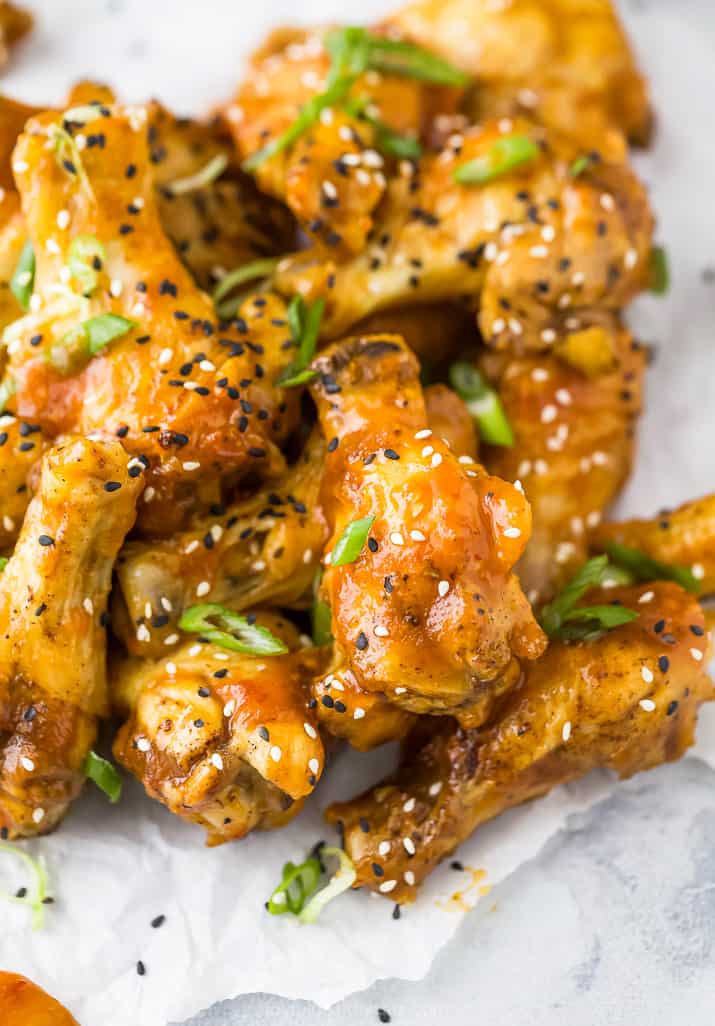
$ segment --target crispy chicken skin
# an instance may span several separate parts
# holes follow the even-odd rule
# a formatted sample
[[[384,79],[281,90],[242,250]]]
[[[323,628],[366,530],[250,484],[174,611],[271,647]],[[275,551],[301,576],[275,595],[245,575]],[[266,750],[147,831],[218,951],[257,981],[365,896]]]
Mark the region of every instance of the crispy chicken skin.
[[[586,148],[600,147],[605,132],[615,128],[635,143],[647,142],[651,120],[646,84],[636,65],[630,46],[610,0],[515,0],[497,4],[489,0],[416,0],[387,18],[386,27],[437,52],[476,79],[466,107],[476,121],[491,116],[513,116],[526,111],[544,123],[578,139]]]
[[[144,109],[114,108],[90,124],[104,139],[104,146],[85,147],[76,164],[66,156],[67,138],[60,136],[60,154],[47,143],[58,132],[58,116],[47,114],[31,121],[15,150],[18,185],[37,260],[33,305],[29,314],[10,328],[8,376],[16,386],[15,404],[19,415],[39,423],[50,436],[71,431],[87,433],[97,429],[119,432],[128,451],[147,462],[147,491],[140,506],[141,527],[157,534],[169,534],[209,493],[213,502],[223,480],[280,469],[284,463],[276,445],[295,423],[299,398],[273,384],[278,373],[288,362],[284,305],[277,296],[258,296],[244,307],[242,320],[218,326],[208,297],[198,290],[162,231],[156,208]],[[68,355],[64,334],[94,316],[111,312],[131,320],[137,326],[108,344],[94,358]],[[67,270],[69,247],[78,234],[96,237],[105,248],[106,258],[91,298],[85,298]],[[58,370],[47,357],[69,361],[69,366]]]
[[[0,507],[2,511],[0,522],[0,554],[8,554],[20,531],[31,494],[31,473],[41,456],[46,443],[37,426],[17,419],[11,414],[0,415]]]
[[[330,807],[328,819],[344,825],[346,850],[358,869],[356,886],[367,886],[399,902],[413,901],[417,887],[434,866],[483,823],[505,810],[599,767],[611,768],[623,777],[679,758],[692,743],[698,706],[713,697],[713,684],[704,670],[709,652],[703,613],[696,600],[677,585],[662,582],[589,595],[594,602],[619,600],[639,613],[638,619],[592,640],[575,643],[552,642],[542,659],[525,666],[523,680],[504,700],[493,719],[481,730],[464,730],[449,720],[421,725],[405,747],[404,760],[396,775],[355,800]],[[665,620],[666,630],[660,635],[653,628],[659,620]]]
[[[14,973],[0,971],[0,1007],[3,1013],[3,1026],[80,1026],[62,1005],[27,978]]]
[[[576,177],[569,171],[578,152],[572,144],[526,121],[489,121],[466,131],[440,153],[427,156],[417,165],[402,165],[405,172],[391,181],[380,214],[380,230],[374,241],[350,261],[339,264],[308,251],[285,261],[275,279],[278,290],[327,299],[322,334],[332,339],[371,314],[409,303],[419,305],[469,296],[479,311],[479,328],[486,344],[518,351],[547,347],[574,316],[587,322],[596,309],[618,310],[648,284],[653,219],[643,186],[623,162],[602,160]],[[505,134],[526,134],[541,145],[542,154],[524,166],[483,186],[461,185],[452,180],[454,169],[485,153]]]
[[[318,375],[311,387],[328,450],[321,501],[333,534],[327,546],[321,594],[331,609],[335,649],[329,673],[343,684],[383,695],[399,707],[416,712],[454,713],[470,724],[482,723],[496,697],[516,682],[519,659],[534,659],[543,651],[545,639],[511,569],[524,550],[530,531],[530,511],[524,496],[512,486],[485,473],[467,454],[463,463],[429,428],[416,360],[398,336],[353,338],[329,348],[312,364]],[[374,516],[368,540],[354,563],[332,567],[328,558],[349,523]]]
[[[703,595],[715,594],[715,495],[708,495],[701,498],[687,502],[676,509],[663,511],[652,519],[634,519],[621,522],[603,522],[595,532],[591,540],[592,551],[602,552],[609,542],[616,542],[636,548],[658,561],[690,568],[698,584],[698,594]]]
[[[303,608],[312,602],[312,584],[329,531],[318,500],[323,471],[324,443],[316,431],[294,468],[269,488],[225,507],[216,507],[209,516],[198,519],[189,529],[159,541],[132,540],[122,549],[116,570],[117,588],[112,606],[112,626],[132,655],[158,657],[178,642],[177,626],[184,609],[198,601],[223,603],[238,611],[264,603]]]
[[[129,718],[119,732],[114,744],[115,758],[141,780],[148,794],[164,803],[173,812],[205,827],[209,846],[240,838],[255,828],[267,829],[285,824],[300,810],[304,798],[312,792],[322,771],[325,755],[311,703],[307,683],[318,671],[325,655],[318,649],[296,650],[287,655],[262,657],[240,654],[194,640],[171,654],[171,663],[133,660],[115,665],[111,696],[120,711],[129,711]],[[297,640],[295,628],[274,614],[263,614],[258,621],[295,648]]]
[[[118,442],[70,438],[44,456],[39,490],[30,504],[14,553],[0,576],[0,826],[12,837],[46,832],[57,824],[82,786],[82,762],[95,738],[97,718],[107,714],[105,611],[113,565],[122,542],[133,523],[140,482],[128,475],[126,454]]]
[[[10,48],[31,30],[33,23],[33,17],[28,10],[6,0],[1,0],[0,5],[0,69],[8,61]]]
[[[288,149],[260,164],[254,174],[261,190],[285,202],[314,240],[341,256],[360,251],[373,224],[373,214],[386,186],[385,162],[376,149],[376,130],[367,122],[334,106]],[[301,108],[317,93],[324,89],[331,61],[323,46],[323,32],[279,28],[254,56],[235,99],[224,111],[240,156],[246,159],[282,134],[294,121]],[[462,91],[426,85],[413,79],[371,73],[361,77],[350,92],[350,100],[369,100],[371,113],[399,134],[417,137],[428,133],[431,120],[436,113],[454,110]]]
[[[534,356],[512,357],[507,354],[485,354],[479,366],[497,390],[515,436],[513,448],[486,446],[481,459],[490,472],[509,481],[520,480],[532,509],[532,535],[516,570],[524,589],[533,603],[549,598],[587,557],[589,537],[624,483],[632,466],[635,420],[640,410],[642,380],[645,367],[645,354],[623,327],[610,332],[612,363],[600,373],[590,377],[552,352]]]

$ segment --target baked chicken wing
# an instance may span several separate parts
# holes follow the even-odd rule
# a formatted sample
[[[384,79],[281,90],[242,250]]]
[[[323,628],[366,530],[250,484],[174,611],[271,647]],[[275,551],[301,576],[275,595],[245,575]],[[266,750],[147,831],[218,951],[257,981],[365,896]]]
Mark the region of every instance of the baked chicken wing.
[[[8,554],[20,531],[25,513],[30,500],[31,472],[40,458],[45,447],[45,441],[38,426],[18,419],[11,414],[0,415],[0,507],[2,511],[0,522],[0,553]]]
[[[56,825],[81,788],[83,761],[95,738],[98,717],[108,715],[105,620],[112,568],[120,547],[133,522],[140,481],[129,474],[127,456],[119,442],[69,438],[44,456],[39,489],[29,506],[15,550],[0,576],[0,826],[8,836],[23,836],[46,832]]]
[[[511,485],[487,474],[467,453],[461,459],[429,428],[416,360],[400,338],[356,337],[327,349],[312,365],[318,374],[311,387],[328,450],[321,498],[332,533],[327,547],[321,595],[330,607],[335,645],[329,676],[346,690],[381,694],[398,706],[412,712],[456,713],[465,723],[482,723],[497,696],[517,682],[520,659],[533,659],[543,651],[545,639],[511,569],[523,552],[530,530],[530,511],[524,496]],[[346,534],[362,531],[356,558],[334,565],[333,556]],[[353,707],[341,696],[347,707],[345,715],[354,715]]]
[[[0,1006],[3,1012],[3,1026],[78,1026],[76,1020],[53,998],[25,977],[12,973],[0,972]]]
[[[493,719],[481,730],[464,730],[448,720],[420,727],[405,749],[403,765],[393,777],[352,801],[332,806],[327,818],[344,826],[346,850],[358,870],[355,886],[366,886],[399,902],[413,901],[417,887],[434,866],[482,824],[508,808],[538,796],[597,767],[608,767],[624,777],[678,758],[693,742],[698,706],[713,697],[713,684],[705,671],[709,649],[702,610],[694,598],[674,583],[659,583],[604,592],[599,601],[619,601],[639,614],[637,619],[594,640],[575,643],[552,642],[543,658],[525,667],[522,683],[505,698]]]
[[[441,153],[426,156],[419,164],[403,164],[402,174],[391,181],[380,214],[380,230],[364,251],[340,265],[309,250],[281,263],[275,282],[279,290],[314,298],[322,294],[327,304],[322,331],[325,338],[337,337],[371,314],[409,304],[418,305],[468,297],[479,312],[479,328],[486,344],[516,351],[548,348],[575,318],[585,328],[597,310],[618,310],[649,283],[653,220],[644,188],[624,163],[602,159],[575,176],[572,170],[577,153],[571,144],[528,122],[501,120],[478,125],[453,138]],[[507,137],[526,137],[539,147],[528,162],[482,185],[459,184],[452,176],[457,169],[477,158],[487,159]]]
[[[241,654],[198,639],[171,653],[171,659],[154,662],[132,660],[115,666],[111,697],[119,710],[130,714],[113,743],[117,760],[142,781],[149,795],[163,802],[171,811],[206,828],[209,846],[242,837],[254,828],[266,829],[283,825],[296,814],[319,780],[325,757],[307,685],[319,669],[323,654],[316,648],[280,655],[260,656]],[[293,646],[297,643],[294,627],[272,614],[260,616],[259,623]]]

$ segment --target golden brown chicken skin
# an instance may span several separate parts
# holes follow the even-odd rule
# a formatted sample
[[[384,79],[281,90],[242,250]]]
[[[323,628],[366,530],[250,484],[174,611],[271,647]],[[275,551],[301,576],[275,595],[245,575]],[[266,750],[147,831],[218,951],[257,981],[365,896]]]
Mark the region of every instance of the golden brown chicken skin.
[[[353,801],[332,806],[327,818],[344,826],[346,851],[357,868],[356,886],[366,886],[400,903],[414,900],[417,887],[432,869],[477,827],[505,810],[600,767],[614,769],[622,778],[679,758],[693,742],[698,706],[713,697],[713,684],[704,669],[709,652],[703,613],[696,600],[676,584],[658,583],[589,595],[594,602],[618,600],[638,613],[638,619],[592,640],[575,643],[552,642],[543,657],[525,668],[522,682],[505,699],[494,718],[481,730],[464,730],[448,720],[421,726],[408,744],[398,774]],[[654,629],[661,619],[667,624],[663,634]]]
[[[405,305],[451,301],[468,296],[479,311],[479,328],[486,344],[516,351],[547,348],[565,329],[566,322],[577,316],[587,323],[595,310],[618,310],[648,284],[653,219],[643,186],[623,162],[602,160],[577,176],[570,171],[577,153],[572,144],[526,121],[499,120],[476,126],[458,136],[440,153],[427,156],[417,165],[402,165],[403,173],[391,181],[380,214],[380,232],[361,254],[342,264],[316,257],[310,250],[283,262],[274,282],[280,291],[299,291],[311,299],[323,294],[327,304],[321,333],[332,339],[369,315]],[[525,135],[540,146],[540,156],[482,186],[459,184],[452,177],[456,169],[478,157],[486,157],[500,139]]]
[[[33,120],[15,150],[15,167],[25,215],[37,258],[34,293],[28,315],[8,329],[10,361],[5,377],[16,387],[15,405],[19,415],[41,424],[49,436],[72,431],[87,433],[97,429],[116,432],[130,453],[148,465],[140,515],[142,527],[157,534],[169,534],[193,508],[220,493],[222,483],[247,474],[260,475],[283,467],[277,444],[294,424],[298,409],[298,397],[274,384],[279,372],[289,361],[284,303],[276,296],[257,296],[244,306],[241,317],[229,325],[218,324],[207,296],[198,290],[163,233],[157,213],[146,139],[147,125],[144,108],[114,108],[83,127],[104,138],[104,145],[86,146],[79,156],[67,131],[51,113]],[[99,259],[96,285],[87,297],[69,267],[72,243],[79,235],[98,240],[106,257]],[[132,321],[132,327],[90,356],[79,326],[108,313]]]
[[[31,497],[32,472],[47,445],[37,425],[19,420],[13,414],[0,414],[0,509],[0,553],[9,553],[20,531],[25,513]]]
[[[39,489],[29,506],[16,548],[0,577],[0,827],[12,837],[46,832],[54,827],[82,788],[82,763],[95,738],[97,718],[107,714],[105,615],[113,565],[124,537],[132,525],[140,482],[129,475],[127,455],[118,442],[70,438],[45,455]]]
[[[490,0],[415,0],[387,19],[387,27],[437,52],[475,78],[466,106],[476,121],[491,116],[512,116],[527,112],[542,122],[578,139],[588,149],[601,146],[604,134],[614,128],[636,143],[647,142],[651,121],[646,82],[639,70],[611,0],[511,0],[507,3],[495,3]]]
[[[325,351],[313,364],[318,375],[311,387],[328,450],[321,500],[332,531],[327,547],[321,595],[331,608],[335,651],[329,673],[344,684],[382,695],[401,708],[416,712],[453,712],[469,723],[481,723],[499,693],[516,683],[519,659],[533,659],[543,651],[545,639],[511,569],[524,550],[530,531],[530,511],[524,496],[512,486],[487,474],[466,454],[463,462],[429,428],[416,360],[399,337],[352,338]],[[373,516],[366,543],[353,563],[335,566],[330,563],[336,544],[351,523]]]
[[[6,0],[1,0],[0,5],[0,68],[8,61],[10,48],[31,30],[33,23],[33,17],[28,10]]]
[[[25,977],[14,973],[0,972],[0,1007],[3,1013],[3,1026],[80,1026],[63,1006],[48,994]]]
[[[314,240],[341,257],[361,250],[372,227],[374,211],[384,192],[389,165],[377,150],[378,134],[370,123],[336,106],[329,107],[314,125],[289,148],[258,165],[254,174],[261,190],[284,201]],[[323,32],[283,29],[273,32],[255,56],[235,99],[224,111],[241,158],[249,158],[290,128],[303,106],[325,88],[331,60],[323,45]],[[426,85],[415,80],[372,72],[361,77],[350,90],[349,100],[369,101],[371,113],[399,134],[417,138],[428,133],[432,117],[439,111],[454,110],[461,90]]]
[[[533,603],[548,599],[587,557],[590,536],[628,477],[633,459],[635,420],[640,410],[642,380],[645,367],[644,351],[622,327],[609,332],[611,365],[590,377],[552,352],[515,358],[505,354],[485,354],[479,363],[483,373],[497,390],[514,435],[513,447],[486,446],[482,458],[489,471],[509,481],[520,480],[532,509],[532,535],[517,569],[522,586]]]
[[[327,525],[318,500],[324,465],[325,445],[317,431],[294,467],[270,487],[225,507],[219,506],[190,525],[189,529],[164,540],[130,540],[121,552],[116,569],[117,589],[112,606],[112,626],[132,655],[157,658],[178,643],[177,624],[185,608],[198,602],[219,602],[238,611],[261,604],[304,608],[312,602],[312,585],[328,534]]]
[[[323,769],[325,756],[307,686],[310,678],[318,672],[324,655],[316,648],[274,656],[244,655],[194,639],[170,654],[172,659],[153,662],[134,660],[115,665],[112,687],[113,700],[119,710],[130,714],[114,743],[115,758],[141,780],[149,795],[161,801],[173,812],[205,827],[209,846],[240,838],[254,828],[267,829],[283,825],[299,811],[306,796],[312,792]],[[263,614],[258,621],[293,647],[298,642],[294,628],[274,614]]]
[[[707,495],[702,498],[690,501],[673,510],[665,510],[651,519],[634,519],[621,522],[604,522],[596,530],[591,540],[592,551],[601,552],[611,542],[623,544],[637,549],[659,562],[689,568],[692,574],[700,595],[710,595],[715,593],[715,495]]]

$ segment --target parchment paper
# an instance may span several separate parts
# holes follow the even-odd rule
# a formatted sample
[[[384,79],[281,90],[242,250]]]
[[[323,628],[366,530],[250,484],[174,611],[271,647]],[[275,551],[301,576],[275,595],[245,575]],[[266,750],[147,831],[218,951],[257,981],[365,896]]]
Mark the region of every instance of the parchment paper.
[[[25,909],[2,905],[1,968],[25,972],[64,1001],[84,1026],[157,1026],[186,1017],[217,1000],[252,991],[267,991],[328,1005],[382,977],[420,978],[470,906],[543,846],[571,815],[606,795],[616,783],[600,773],[510,814],[480,830],[458,853],[468,872],[439,868],[415,905],[394,922],[389,902],[354,893],[331,906],[317,925],[308,928],[265,915],[263,902],[277,881],[284,860],[302,856],[318,838],[329,836],[319,814],[331,798],[351,795],[381,775],[395,753],[387,751],[365,756],[347,754],[338,760],[307,811],[288,829],[213,850],[204,850],[201,832],[174,819],[128,780],[122,804],[113,808],[90,787],[58,833],[26,846],[46,859],[56,899],[43,932],[31,933]],[[672,265],[673,287],[666,299],[642,298],[629,319],[642,339],[657,344],[657,358],[649,374],[638,466],[618,512],[645,514],[714,489],[715,285],[703,280],[702,270],[715,264],[715,148],[710,97],[715,94],[715,41],[699,33],[691,19],[699,4],[639,0],[624,11],[651,82],[660,125],[655,147],[636,161],[650,188]],[[156,94],[183,111],[197,113],[231,93],[242,56],[269,26],[296,19],[295,3],[250,4],[245,0],[152,0],[46,0],[34,3],[41,27],[1,84],[3,91],[33,100],[55,100],[79,75],[90,74],[112,81],[129,100]],[[301,6],[302,19],[366,20],[384,10],[382,0],[322,0]],[[715,706],[703,712],[697,753],[715,767]],[[0,883],[22,884],[21,872],[2,859]],[[155,930],[149,921],[163,913],[167,921]],[[139,958],[146,964],[146,976],[135,972]]]

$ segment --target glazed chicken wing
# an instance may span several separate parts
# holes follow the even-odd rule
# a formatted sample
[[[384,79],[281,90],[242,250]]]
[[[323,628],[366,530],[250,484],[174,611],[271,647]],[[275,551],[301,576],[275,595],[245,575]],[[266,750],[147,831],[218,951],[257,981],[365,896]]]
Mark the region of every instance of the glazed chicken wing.
[[[322,771],[325,757],[307,687],[310,678],[318,672],[323,656],[318,648],[264,657],[236,653],[198,639],[171,653],[171,661],[152,662],[133,660],[115,666],[112,697],[119,710],[130,714],[114,743],[115,758],[143,782],[148,794],[164,803],[173,812],[206,828],[209,846],[240,838],[254,828],[267,829],[283,825],[300,810],[304,798],[312,792]],[[295,630],[271,613],[258,621],[277,637],[296,645]]]
[[[312,365],[319,374],[311,386],[328,449],[321,501],[332,532],[327,549],[321,595],[330,607],[335,645],[329,676],[345,689],[383,695],[400,708],[415,712],[455,713],[466,723],[482,723],[496,697],[514,684],[519,674],[518,659],[533,659],[543,651],[545,639],[511,569],[524,550],[530,531],[530,511],[524,496],[509,484],[486,474],[470,456],[452,452],[429,428],[416,360],[399,337],[352,338],[325,351]],[[362,542],[354,561],[334,566],[331,561],[340,538],[363,523]],[[355,714],[348,702],[345,716]]]
[[[107,715],[105,614],[113,563],[134,519],[140,481],[129,474],[127,455],[118,442],[71,438],[45,455],[39,489],[29,506],[16,548],[0,577],[0,826],[9,836],[24,836],[48,831],[57,824],[82,786],[82,763],[96,736],[97,717]]]
[[[495,3],[491,0],[415,0],[387,19],[387,27],[432,49],[474,77],[475,83],[466,106],[476,121],[491,116],[513,116],[527,111],[542,122],[578,139],[588,149],[602,145],[603,134],[615,128],[635,142],[646,143],[651,121],[646,84],[635,63],[633,53],[610,0],[510,0],[506,3]]]
[[[326,299],[322,334],[333,339],[370,314],[405,305],[450,301],[467,295],[478,309],[481,334],[487,344],[516,351],[547,348],[575,317],[586,326],[596,310],[618,310],[649,282],[653,219],[643,186],[623,163],[602,159],[577,176],[570,170],[577,154],[572,145],[527,122],[490,121],[453,138],[441,153],[427,156],[417,165],[403,165],[404,174],[391,181],[380,214],[380,230],[364,251],[342,265],[317,257],[311,250],[284,261],[275,280],[278,290]],[[541,151],[526,164],[483,185],[458,184],[452,176],[456,169],[479,157],[487,158],[506,137],[529,137]]]
[[[25,977],[12,973],[0,972],[0,1007],[3,1013],[3,1026],[79,1026],[75,1019],[53,998]]]
[[[139,507],[142,529],[164,536],[180,525],[187,512],[220,498],[222,484],[248,474],[261,475],[284,465],[277,444],[295,423],[299,398],[274,382],[291,357],[284,305],[276,296],[256,296],[231,325],[217,324],[211,304],[184,269],[159,225],[147,147],[147,125],[145,108],[106,108],[82,130],[102,139],[104,143],[78,150],[72,126],[51,113],[32,120],[16,147],[14,166],[37,262],[30,312],[5,331],[10,357],[5,382],[17,390],[13,401],[20,416],[41,424],[49,436],[70,431],[85,433],[98,429],[116,432],[130,453],[147,466],[147,488]]]
[[[699,595],[710,595],[715,593],[715,495],[709,495],[699,499],[690,501],[674,510],[665,510],[652,519],[634,519],[622,522],[604,522],[596,531],[591,541],[591,547],[595,552],[604,551],[606,546],[612,542],[623,544],[641,551],[651,558],[663,563],[688,568],[697,583]]]
[[[25,513],[30,500],[30,476],[45,447],[45,441],[38,426],[18,419],[9,413],[0,416],[0,507],[2,511],[0,522],[0,553],[8,554],[20,531]]]
[[[512,448],[488,446],[481,457],[489,471],[509,481],[520,480],[532,509],[532,535],[516,571],[531,602],[538,602],[550,597],[587,555],[590,535],[621,488],[630,472],[634,446],[634,421],[640,409],[641,384],[645,365],[644,352],[623,328],[594,328],[573,335],[558,352],[572,351],[585,341],[591,351],[603,346],[601,369],[589,375],[554,352],[516,358],[505,354],[486,354],[479,366],[497,390],[515,437]]]
[[[368,107],[372,120],[368,121],[342,109],[338,103],[329,106],[311,128],[286,149],[264,161],[254,170],[260,190],[285,201],[312,239],[342,256],[361,250],[373,224],[373,214],[386,186],[385,163],[377,148],[381,137],[373,122],[376,118],[396,133],[416,138],[427,132],[434,113],[454,110],[461,90],[427,85],[414,79],[380,74],[374,71],[360,77],[346,99]],[[273,33],[252,59],[247,77],[225,113],[241,157],[249,158],[283,134],[293,124],[301,109],[327,86],[331,60],[323,44],[323,32],[283,29]]]
[[[417,886],[436,865],[480,825],[506,809],[543,794],[598,767],[608,767],[624,777],[680,757],[693,742],[698,706],[713,697],[713,684],[704,670],[709,652],[703,613],[695,599],[674,583],[660,583],[605,592],[600,602],[618,600],[639,614],[637,619],[594,640],[575,643],[552,642],[543,658],[526,666],[522,683],[507,696],[489,725],[481,730],[464,730],[448,720],[423,726],[407,745],[402,766],[395,776],[355,800],[331,807],[328,819],[343,824],[346,850],[358,870],[355,886],[368,886],[398,902],[413,901]],[[654,629],[659,620],[665,622],[665,632]]]

